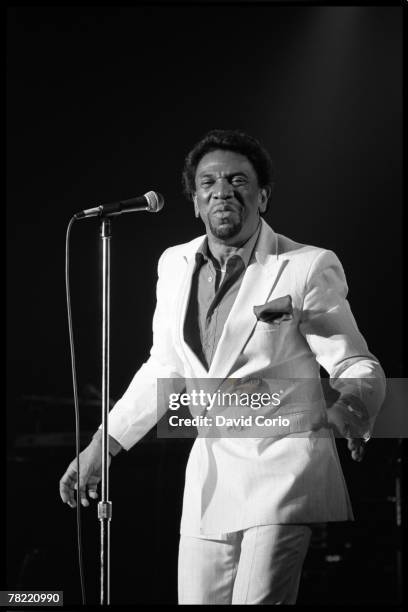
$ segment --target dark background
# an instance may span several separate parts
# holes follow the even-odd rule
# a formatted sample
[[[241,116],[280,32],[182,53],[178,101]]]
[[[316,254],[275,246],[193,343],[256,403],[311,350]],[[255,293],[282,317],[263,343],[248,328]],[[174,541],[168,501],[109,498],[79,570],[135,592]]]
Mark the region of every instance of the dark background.
[[[157,259],[166,246],[190,240],[204,231],[181,192],[182,160],[194,143],[211,128],[240,128],[260,139],[275,161],[277,179],[267,220],[276,231],[299,241],[335,250],[345,267],[352,310],[372,352],[379,358],[388,377],[402,377],[402,7],[318,7],[228,4],[224,5],[157,5],[130,7],[18,7],[8,10],[7,389],[8,439],[8,588],[60,588],[68,601],[80,601],[76,561],[74,513],[58,501],[58,480],[72,458],[74,420],[64,277],[65,234],[68,221],[75,211],[153,190],[163,192],[166,206],[158,215],[130,214],[113,220],[111,326],[111,396],[117,400],[150,350]],[[156,440],[154,430],[128,454],[119,455],[111,468],[113,600],[122,603],[175,603],[176,555],[185,461],[191,441]],[[339,450],[358,519],[356,524],[335,525],[318,533],[306,563],[300,602],[395,602],[398,534],[394,527],[397,441],[372,440],[363,464],[353,464],[341,442]],[[71,244],[71,288],[84,443],[99,424],[98,390],[100,386],[100,268],[97,220],[89,219],[73,225]],[[98,529],[94,510],[83,512],[89,597],[97,602]],[[339,588],[345,578],[352,586],[346,590]],[[355,568],[365,568],[357,580]]]

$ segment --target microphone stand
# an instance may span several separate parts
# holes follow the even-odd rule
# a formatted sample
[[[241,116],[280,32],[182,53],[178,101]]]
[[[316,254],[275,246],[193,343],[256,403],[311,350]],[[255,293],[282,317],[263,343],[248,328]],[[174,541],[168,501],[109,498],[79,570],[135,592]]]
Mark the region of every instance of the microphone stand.
[[[100,605],[110,605],[110,524],[112,512],[112,505],[109,499],[108,450],[109,452],[108,433],[109,391],[110,336],[110,254],[111,222],[108,217],[102,217],[100,227],[100,237],[102,244],[102,467],[101,500],[98,504],[98,517],[100,521]]]
[[[101,213],[100,236],[102,247],[102,420],[102,467],[101,490],[101,500],[98,504],[98,517],[100,521],[100,605],[110,605],[110,524],[112,513],[112,504],[109,500],[109,476],[108,472],[109,442],[108,436],[109,388],[110,374],[109,370],[110,358],[110,253],[111,225],[110,216],[120,215],[122,211],[107,207],[105,214]],[[148,206],[134,207],[131,211],[142,211],[149,210]]]

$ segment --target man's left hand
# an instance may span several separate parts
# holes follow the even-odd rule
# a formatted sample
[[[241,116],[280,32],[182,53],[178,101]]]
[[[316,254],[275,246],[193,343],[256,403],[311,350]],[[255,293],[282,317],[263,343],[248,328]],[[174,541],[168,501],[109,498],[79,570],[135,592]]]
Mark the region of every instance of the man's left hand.
[[[368,420],[368,413],[355,409],[351,406],[346,405],[342,403],[335,403],[327,410],[327,417],[328,425],[338,434],[348,440],[348,447],[351,452],[352,459],[358,462],[362,460],[364,453],[364,440],[361,436],[363,432],[367,430]]]
[[[348,438],[348,448],[351,452],[352,459],[359,462],[363,459],[365,449],[364,447],[365,443],[363,438]]]

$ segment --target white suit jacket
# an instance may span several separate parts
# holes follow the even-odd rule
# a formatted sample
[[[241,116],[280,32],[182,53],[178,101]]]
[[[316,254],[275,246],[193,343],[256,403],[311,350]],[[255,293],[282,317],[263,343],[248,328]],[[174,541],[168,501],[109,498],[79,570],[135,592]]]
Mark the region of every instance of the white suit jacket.
[[[161,256],[158,265],[157,304],[153,319],[153,343],[150,356],[135,375],[128,388],[109,414],[109,432],[125,449],[129,449],[153,427],[164,408],[157,405],[157,378],[239,378],[261,374],[263,379],[290,378],[319,379],[320,364],[335,379],[349,379],[353,394],[363,401],[370,415],[370,429],[383,401],[385,392],[385,377],[379,362],[369,351],[352,315],[346,296],[348,290],[342,266],[333,251],[300,244],[274,232],[263,219],[260,234],[208,372],[184,340],[183,329],[195,260],[195,253],[206,236],[201,236],[188,243],[168,248]],[[277,438],[197,438],[191,450],[186,470],[181,534],[214,537],[260,524],[326,522],[352,519],[353,515],[333,436],[329,429],[320,437],[307,426],[307,405],[296,412],[293,420],[301,425],[287,435]],[[292,298],[294,313],[293,320],[283,322],[277,329],[256,319],[252,307],[289,294]]]

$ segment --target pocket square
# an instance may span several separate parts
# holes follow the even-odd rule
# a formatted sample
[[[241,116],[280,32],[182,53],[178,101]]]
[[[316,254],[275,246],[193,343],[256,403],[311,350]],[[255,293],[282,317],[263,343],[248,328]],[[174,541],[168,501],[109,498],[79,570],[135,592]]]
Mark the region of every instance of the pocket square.
[[[293,314],[292,299],[290,295],[287,295],[268,302],[262,305],[254,306],[253,309],[255,315],[258,321],[270,323],[279,323],[285,320],[289,320],[293,318]]]

